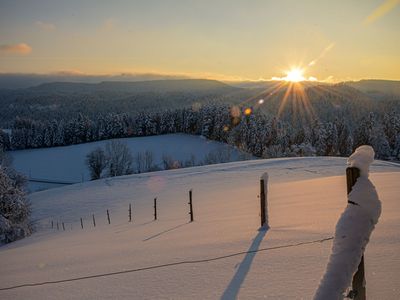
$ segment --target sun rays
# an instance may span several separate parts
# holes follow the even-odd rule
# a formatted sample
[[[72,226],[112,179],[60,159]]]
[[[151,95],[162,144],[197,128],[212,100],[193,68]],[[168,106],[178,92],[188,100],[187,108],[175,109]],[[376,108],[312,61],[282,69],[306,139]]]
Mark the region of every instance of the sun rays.
[[[284,80],[290,82],[298,82],[306,80],[306,79],[304,76],[304,70],[299,68],[294,68],[287,72],[286,73],[286,77],[284,77]]]

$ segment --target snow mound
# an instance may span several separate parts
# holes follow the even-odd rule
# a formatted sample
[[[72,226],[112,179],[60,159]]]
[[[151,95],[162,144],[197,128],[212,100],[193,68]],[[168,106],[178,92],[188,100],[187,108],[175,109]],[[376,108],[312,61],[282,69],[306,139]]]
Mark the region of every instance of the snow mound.
[[[372,147],[367,145],[363,145],[363,146],[358,147],[355,151],[348,159],[348,165],[351,167],[355,167],[359,169],[360,169],[360,175],[368,177],[369,173],[369,168],[372,163],[373,163],[374,159],[375,153]]]

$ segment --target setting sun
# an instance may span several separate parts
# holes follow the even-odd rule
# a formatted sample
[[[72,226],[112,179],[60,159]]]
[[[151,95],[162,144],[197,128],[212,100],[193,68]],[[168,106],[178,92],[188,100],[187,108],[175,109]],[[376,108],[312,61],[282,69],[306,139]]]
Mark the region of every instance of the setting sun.
[[[298,82],[306,80],[307,79],[303,76],[304,71],[302,69],[296,68],[287,72],[286,78],[285,76],[284,79],[286,81],[294,82]]]

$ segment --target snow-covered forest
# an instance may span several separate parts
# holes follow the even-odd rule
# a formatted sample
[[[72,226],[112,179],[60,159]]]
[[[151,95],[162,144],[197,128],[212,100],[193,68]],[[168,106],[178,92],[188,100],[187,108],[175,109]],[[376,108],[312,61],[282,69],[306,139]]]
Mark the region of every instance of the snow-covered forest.
[[[76,118],[47,121],[40,121],[27,118],[16,118],[9,134],[0,130],[0,146],[6,150],[12,150],[70,145],[115,138],[147,136],[174,133],[185,133],[204,136],[209,139],[224,142],[237,147],[258,157],[267,158],[298,156],[348,156],[356,148],[361,145],[369,145],[373,146],[379,159],[390,160],[400,160],[400,114],[394,111],[389,113],[367,113],[358,118],[352,118],[352,112],[348,112],[346,116],[327,121],[322,118],[297,124],[254,110],[246,110],[237,106],[231,106],[219,104],[210,104],[201,106],[150,113],[143,112],[134,115],[111,113],[92,118],[80,113]]]

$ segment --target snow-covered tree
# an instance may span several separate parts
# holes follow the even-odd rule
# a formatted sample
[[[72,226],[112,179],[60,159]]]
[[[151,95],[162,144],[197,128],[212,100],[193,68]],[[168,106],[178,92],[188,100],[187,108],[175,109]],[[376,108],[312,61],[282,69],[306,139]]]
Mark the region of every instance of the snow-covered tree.
[[[0,130],[0,151],[3,150],[5,151],[10,149],[10,139],[8,133],[7,133],[1,129]]]
[[[398,160],[400,160],[400,134],[398,134],[395,140],[395,143],[393,151],[393,157]]]
[[[338,138],[337,145],[338,154],[342,156],[348,156],[352,153],[353,145],[353,138],[352,138],[350,130],[348,126],[344,121],[336,119],[335,123],[337,130],[337,134]]]
[[[0,243],[7,243],[25,237],[31,233],[31,228],[29,223],[30,207],[28,202],[25,197],[25,194],[19,185],[8,175],[9,171],[4,168],[0,164]]]

